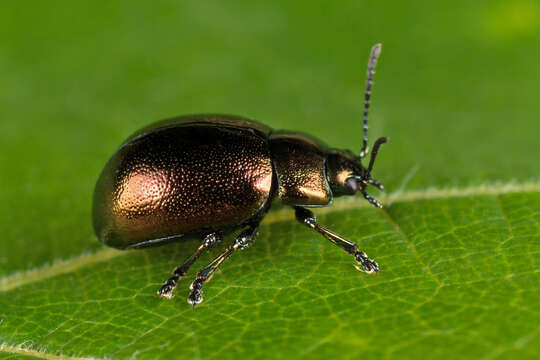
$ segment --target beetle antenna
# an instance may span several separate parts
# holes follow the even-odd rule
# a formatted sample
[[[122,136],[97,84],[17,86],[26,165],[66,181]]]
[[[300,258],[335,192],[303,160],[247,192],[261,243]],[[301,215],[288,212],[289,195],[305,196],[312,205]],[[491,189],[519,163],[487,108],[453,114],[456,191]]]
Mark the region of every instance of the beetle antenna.
[[[366,178],[369,179],[371,176],[371,172],[380,146],[388,141],[388,138],[384,137],[382,137],[377,139],[373,147],[373,152],[372,150],[370,161],[367,170],[366,174]]]
[[[371,49],[368,65],[366,85],[365,92],[364,108],[363,117],[363,144],[362,149],[360,153],[360,157],[363,158],[369,152],[368,145],[368,138],[367,134],[368,130],[368,115],[370,103],[371,94],[371,90],[373,85],[373,79],[378,58],[381,52],[381,43],[374,45]]]

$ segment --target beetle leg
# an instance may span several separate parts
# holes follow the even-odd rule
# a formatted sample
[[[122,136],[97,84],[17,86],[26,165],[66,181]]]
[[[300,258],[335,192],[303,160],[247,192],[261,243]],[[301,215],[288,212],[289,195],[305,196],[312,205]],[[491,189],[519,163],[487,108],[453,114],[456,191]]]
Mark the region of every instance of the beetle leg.
[[[201,245],[197,249],[194,254],[189,257],[179,266],[173,271],[173,274],[158,291],[157,294],[163,297],[168,298],[172,298],[172,293],[178,282],[180,280],[184,277],[190,267],[200,256],[205,250],[210,248],[222,240],[222,235],[216,231],[205,236]]]
[[[298,221],[321,234],[330,241],[335,244],[354,257],[356,260],[362,267],[357,266],[358,270],[368,273],[378,272],[379,268],[378,263],[369,258],[366,253],[360,250],[356,244],[329,230],[317,224],[315,215],[309,209],[297,206],[295,208],[296,217]]]
[[[223,263],[234,251],[239,249],[241,250],[249,247],[256,237],[259,224],[258,222],[240,233],[235,239],[234,243],[226,249],[209,264],[198,272],[196,278],[190,286],[190,292],[187,301],[194,306],[198,305],[203,301],[202,290],[203,283],[209,281],[221,263]]]

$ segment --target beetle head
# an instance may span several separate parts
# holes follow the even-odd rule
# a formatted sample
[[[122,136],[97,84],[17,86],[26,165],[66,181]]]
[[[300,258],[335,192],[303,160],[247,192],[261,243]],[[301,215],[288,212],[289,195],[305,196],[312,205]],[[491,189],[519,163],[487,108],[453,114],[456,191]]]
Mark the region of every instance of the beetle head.
[[[387,138],[381,136],[374,144],[369,163],[367,169],[362,165],[360,157],[347,150],[331,150],[327,158],[326,167],[327,178],[334,196],[349,195],[353,195],[360,191],[367,200],[376,207],[383,207],[378,201],[370,196],[367,192],[367,188],[371,185],[376,187],[380,190],[384,190],[384,186],[378,181],[372,178],[371,173],[374,163],[381,145],[387,142]]]

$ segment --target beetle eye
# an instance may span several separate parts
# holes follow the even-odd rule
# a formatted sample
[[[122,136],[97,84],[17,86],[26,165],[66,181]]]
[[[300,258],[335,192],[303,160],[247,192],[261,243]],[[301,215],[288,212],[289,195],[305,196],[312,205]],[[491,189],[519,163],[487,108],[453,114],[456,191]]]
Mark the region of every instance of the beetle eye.
[[[348,193],[351,194],[355,194],[358,190],[358,184],[357,180],[353,177],[348,177],[345,183],[345,187]]]

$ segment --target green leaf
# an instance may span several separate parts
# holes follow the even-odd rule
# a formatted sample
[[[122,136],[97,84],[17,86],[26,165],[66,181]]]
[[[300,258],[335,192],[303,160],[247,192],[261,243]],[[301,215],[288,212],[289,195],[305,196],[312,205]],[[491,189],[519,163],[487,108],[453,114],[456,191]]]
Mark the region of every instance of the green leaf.
[[[540,177],[539,121],[540,105],[540,6],[531,0],[427,2],[187,1],[110,1],[76,2],[53,0],[24,7],[16,0],[0,2],[0,99],[2,112],[0,126],[0,358],[39,357],[49,359],[92,358],[384,358],[393,359],[444,358],[540,358]],[[90,211],[93,186],[104,163],[126,136],[156,120],[186,113],[228,113],[251,116],[275,128],[306,131],[336,147],[359,150],[361,139],[362,90],[369,47],[376,42],[383,42],[370,117],[370,138],[386,135],[392,140],[382,148],[373,173],[385,184],[389,195],[373,194],[385,204],[383,211],[369,207],[361,197],[338,199],[334,205],[316,211],[321,224],[358,243],[382,268],[377,276],[355,271],[352,258],[318,235],[296,222],[290,209],[275,206],[264,221],[254,246],[229,258],[204,289],[205,302],[193,310],[185,301],[193,274],[217,255],[219,248],[203,256],[177,288],[173,300],[161,300],[154,294],[173,268],[198,247],[196,238],[144,251],[118,251],[100,246],[91,228]]]

